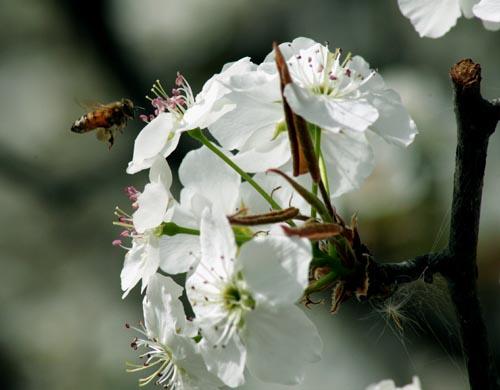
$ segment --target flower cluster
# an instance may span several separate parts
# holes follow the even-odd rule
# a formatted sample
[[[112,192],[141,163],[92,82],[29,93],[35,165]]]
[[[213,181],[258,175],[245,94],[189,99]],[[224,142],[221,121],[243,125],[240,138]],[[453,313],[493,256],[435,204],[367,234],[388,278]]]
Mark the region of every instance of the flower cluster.
[[[314,324],[297,304],[303,300],[311,304],[310,294],[329,288],[335,289],[334,308],[351,294],[363,294],[367,282],[365,253],[357,231],[355,217],[348,226],[332,206],[336,197],[359,187],[375,166],[369,140],[378,136],[391,144],[409,146],[417,133],[416,126],[406,111],[398,94],[387,87],[382,78],[363,58],[335,50],[306,38],[297,38],[293,42],[281,44],[258,65],[245,58],[226,65],[207,82],[196,96],[184,77],[178,73],[174,88],[169,95],[158,81],[152,89],[156,96],[150,99],[155,112],[143,118],[147,123],[135,140],[133,156],[126,171],[132,174],[149,168],[149,181],[141,192],[129,186],[126,192],[132,204],[133,214],[117,208],[117,225],[125,228],[113,243],[127,250],[121,278],[124,297],[140,282],[144,293],[144,322],[135,330],[141,334],[131,345],[146,350],[141,356],[144,364],[132,365],[128,371],[148,371],[139,384],[156,383],[170,389],[210,389],[241,386],[249,375],[265,382],[292,385],[302,382],[306,365],[321,359],[322,341]],[[203,145],[184,157],[177,173],[183,189],[177,199],[171,194],[172,174],[165,159],[177,147],[181,134],[187,134]]]

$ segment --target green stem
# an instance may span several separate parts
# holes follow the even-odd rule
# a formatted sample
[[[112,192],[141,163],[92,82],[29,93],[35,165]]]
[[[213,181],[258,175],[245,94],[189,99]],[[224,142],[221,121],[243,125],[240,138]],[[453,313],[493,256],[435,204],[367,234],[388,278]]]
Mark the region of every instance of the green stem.
[[[183,234],[199,236],[200,234],[200,230],[186,227],[180,226],[172,222],[166,222],[161,225],[161,230],[158,231],[158,235],[162,235],[173,236],[179,234]],[[235,240],[238,245],[241,245],[246,242],[252,239],[252,235],[241,233],[234,232]]]
[[[314,147],[315,155],[316,155],[319,160],[319,158],[321,151],[321,129],[316,126],[312,126],[312,128],[311,128],[314,133]],[[318,194],[318,183],[314,182],[313,181],[312,188],[312,192],[315,196],[316,195]],[[311,211],[311,214],[312,218],[316,218],[317,212],[317,210],[313,208]]]
[[[223,152],[210,141],[203,133],[200,129],[196,129],[188,132],[191,137],[199,141],[219,157],[234,170],[254,188],[270,205],[274,210],[281,210],[281,208],[263,188],[256,182],[253,179],[249,174],[244,171],[236,164]]]
[[[305,294],[309,294],[320,291],[328,286],[332,283],[339,278],[339,274],[335,271],[331,271],[326,275],[315,281],[310,284],[305,291]]]
[[[326,266],[330,267],[330,272],[321,278],[310,283],[305,292],[308,294],[321,291],[335,281],[352,273],[352,270],[345,268],[338,259],[323,257],[321,258],[315,258],[310,262],[316,266]]]
[[[189,228],[177,225],[176,223],[172,222],[164,222],[158,232],[158,235],[162,235],[173,236],[178,234],[199,235],[200,233],[201,232],[197,229]]]
[[[325,186],[327,193],[330,194],[330,188],[328,180],[326,164],[324,160],[322,153],[320,149],[319,162],[320,176]]]

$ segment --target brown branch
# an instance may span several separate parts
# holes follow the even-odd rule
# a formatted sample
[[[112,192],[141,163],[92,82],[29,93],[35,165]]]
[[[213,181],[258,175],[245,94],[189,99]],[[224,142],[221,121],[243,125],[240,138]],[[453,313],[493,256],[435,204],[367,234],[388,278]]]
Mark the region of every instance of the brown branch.
[[[458,128],[455,175],[448,249],[453,260],[443,273],[447,280],[450,292],[460,326],[465,357],[472,389],[498,389],[497,376],[488,342],[486,327],[484,323],[477,293],[477,280],[478,274],[476,258],[482,191],[489,137],[494,132],[498,119],[494,105],[483,99],[480,92],[481,68],[471,60],[462,60],[453,67],[450,72],[455,91],[455,110]]]
[[[455,111],[457,120],[457,138],[456,161],[449,241],[447,250],[437,254],[428,254],[396,264],[379,264],[372,260],[370,267],[370,289],[369,296],[389,295],[398,284],[412,281],[421,278],[431,283],[434,272],[440,272],[447,281],[459,325],[465,358],[472,390],[491,390],[499,388],[498,375],[495,368],[477,293],[477,282],[478,272],[476,258],[482,191],[489,137],[493,133],[500,118],[500,100],[488,101],[482,98],[480,91],[481,67],[469,59],[465,59],[453,66],[450,73],[454,88]]]
[[[433,275],[437,272],[441,272],[449,260],[449,255],[446,251],[436,253],[431,253],[423,255],[397,263],[372,263],[372,269],[370,273],[371,279],[377,282],[370,286],[372,295],[377,295],[382,291],[374,289],[384,286],[397,285],[411,282],[422,279],[430,284],[433,280]]]

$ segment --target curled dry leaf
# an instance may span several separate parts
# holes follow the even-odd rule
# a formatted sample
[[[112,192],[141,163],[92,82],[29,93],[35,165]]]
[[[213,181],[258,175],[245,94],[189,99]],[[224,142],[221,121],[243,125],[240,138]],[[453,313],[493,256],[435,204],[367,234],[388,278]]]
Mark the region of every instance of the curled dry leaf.
[[[293,175],[296,176],[309,172],[314,182],[320,182],[320,172],[318,162],[314,150],[314,148],[306,122],[303,118],[294,113],[283,95],[285,86],[293,82],[289,72],[287,64],[283,55],[276,42],[273,46],[275,53],[275,58],[278,71],[280,78],[281,92],[282,96],[286,122],[290,141],[293,160]]]
[[[284,222],[294,218],[299,214],[299,209],[294,207],[290,207],[282,210],[272,211],[268,213],[251,215],[240,215],[243,213],[240,212],[228,217],[229,222],[234,225],[252,226],[257,225],[276,223],[280,222]]]
[[[296,236],[306,238],[313,240],[325,240],[340,235],[344,229],[341,225],[333,223],[311,223],[300,227],[296,227],[282,226],[283,231],[290,236]]]

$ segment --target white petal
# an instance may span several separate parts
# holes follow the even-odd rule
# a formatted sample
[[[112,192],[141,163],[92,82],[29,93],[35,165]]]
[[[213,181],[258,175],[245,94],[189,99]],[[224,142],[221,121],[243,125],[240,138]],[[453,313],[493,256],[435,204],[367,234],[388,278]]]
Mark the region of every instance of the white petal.
[[[213,269],[213,272],[219,275],[232,276],[234,269],[234,260],[237,250],[233,231],[225,215],[212,213],[213,210],[205,209],[202,218],[200,226],[201,263],[198,267],[208,267],[208,269]]]
[[[248,354],[248,367],[251,373],[262,381],[279,383],[290,385],[299,383],[303,380],[306,363],[315,362],[321,358],[322,342],[315,326],[299,308],[291,305],[277,307],[275,311],[256,309],[246,316],[248,333],[246,339]]]
[[[151,279],[156,273],[158,269],[159,265],[159,253],[158,240],[150,240],[149,244],[146,246],[145,257],[143,262],[143,266],[141,272],[142,279],[141,280],[141,292],[144,292],[149,283]]]
[[[169,190],[172,183],[172,174],[169,166],[167,162],[163,156],[157,156],[150,169],[149,174],[149,178],[150,182],[154,182],[159,183],[163,185],[165,189]]]
[[[157,306],[167,306],[166,303],[170,303],[170,298],[172,297],[176,299],[172,301],[177,308],[182,308],[182,303],[178,300],[182,296],[183,290],[181,286],[174,282],[172,278],[159,274],[155,274],[150,280],[146,294],[146,298],[153,304]]]
[[[234,156],[233,161],[245,171],[248,172],[264,172],[271,168],[279,168],[288,162],[291,158],[290,144],[286,134],[281,134],[274,140],[263,140],[262,144],[254,148],[249,148],[241,151]]]
[[[239,260],[242,265],[244,277],[255,299],[272,305],[279,304],[293,304],[299,300],[308,284],[309,266],[312,257],[311,246],[308,240],[283,236],[277,237],[267,236],[269,237],[258,237],[244,244],[240,250]]]
[[[356,55],[349,62],[349,69],[359,74],[364,78],[363,82],[359,87],[360,91],[365,92],[370,92],[374,90],[383,90],[387,89],[386,85],[383,79],[379,73],[374,73],[369,64],[362,56]],[[368,80],[365,79],[368,78]]]
[[[134,212],[133,217],[134,228],[140,233],[144,232],[145,230],[154,228],[160,225],[163,221],[168,205],[170,197],[169,193],[162,184],[153,182],[146,185],[143,192],[139,196],[137,200],[138,205],[138,209]]]
[[[179,337],[178,339],[176,351],[174,351],[174,357],[176,360],[176,365],[182,368],[179,373],[182,377],[184,387],[180,386],[179,389],[190,390],[217,390],[224,384],[214,375],[208,371],[203,359],[201,355],[198,351],[197,345],[195,345],[194,341],[184,337]]]
[[[355,132],[349,132],[345,131],[337,134],[324,131],[321,140],[322,152],[328,172],[328,182],[332,197],[337,197],[349,191],[359,188],[362,183],[372,172],[374,164],[373,152],[364,134],[360,134]]]
[[[223,115],[233,109],[234,105],[229,101],[223,98],[230,90],[224,85],[228,79],[233,75],[248,72],[256,68],[256,65],[251,62],[248,56],[237,61],[225,65],[220,73],[215,75],[205,83],[201,92],[195,97],[195,104],[187,110],[184,116],[184,120],[186,124],[186,129],[201,128],[206,128]]]
[[[192,188],[184,187],[181,193],[181,203],[183,207],[186,207],[197,222],[197,227],[199,227],[199,222],[201,219],[203,212],[206,208],[212,208],[213,205],[211,201],[204,196],[204,195]],[[226,214],[231,214],[235,211],[232,211]]]
[[[176,274],[186,272],[192,267],[194,267],[199,260],[200,244],[199,236],[184,234],[178,234],[174,236],[162,236],[159,241],[160,251],[160,268],[165,272],[169,274]]]
[[[477,0],[459,0],[460,7],[462,11],[462,14],[467,18],[471,18],[474,16],[473,11],[473,6],[479,1]]]
[[[169,156],[177,147],[182,133],[178,130],[177,129],[175,133],[170,133],[168,140],[166,144],[163,148],[160,153],[161,156],[165,158]]]
[[[225,285],[231,281],[234,274],[235,258],[237,250],[233,232],[225,215],[213,215],[210,209],[206,207],[202,217],[200,229],[201,258],[193,273],[189,276],[186,282],[186,293],[196,315],[196,320],[202,328],[209,327],[210,333],[204,335],[215,344],[220,334],[213,330],[213,324],[226,318],[227,312],[224,306],[219,301]]]
[[[159,254],[158,241],[155,237],[151,237],[138,244],[134,243],[132,249],[126,254],[123,268],[121,272],[121,285],[123,292],[124,290],[123,298],[125,298],[134,286],[142,279],[142,284],[141,291],[144,291],[149,282],[150,278],[156,273],[159,263]]]
[[[121,281],[121,288],[124,293],[122,298],[125,298],[131,290],[141,279],[141,270],[143,266],[143,261],[142,254],[144,250],[144,246],[140,245],[133,245],[132,249],[127,252],[122,270],[120,275]]]
[[[498,31],[500,28],[500,22],[492,22],[484,20],[483,21],[483,25],[485,28],[486,29],[492,31]]]
[[[364,99],[343,99],[330,97],[323,95],[316,95],[304,88],[302,88],[295,84],[290,84],[285,87],[284,94],[293,111],[308,121],[325,129],[334,131],[338,131],[340,127],[346,127],[361,132],[365,130],[373,123],[377,120],[378,112],[369,102]]]
[[[402,388],[402,390],[421,390],[421,385],[420,381],[418,377],[414,376],[412,379],[412,383],[407,385]]]
[[[239,149],[248,139],[253,133],[258,131],[263,130],[268,134],[267,139],[270,140],[273,136],[277,125],[283,118],[283,108],[280,104],[270,101],[264,101],[256,99],[244,93],[238,93],[234,92],[226,96],[234,103],[235,108],[223,116],[209,127],[210,131],[220,144],[227,150]]]
[[[474,15],[484,21],[491,22],[500,22],[500,2],[497,0],[482,0],[481,2],[473,7],[473,11]]]
[[[161,113],[144,127],[136,138],[134,145],[133,157],[127,169],[127,173],[132,174],[151,167],[157,155],[163,154],[166,157],[164,150],[168,142],[177,145],[178,139],[168,139],[175,130],[176,124],[172,114],[168,113]],[[168,154],[173,150],[172,148]]]
[[[280,50],[286,60],[290,59],[293,56],[298,54],[302,50],[306,50],[313,46],[317,44],[317,42],[309,38],[303,37],[299,37],[290,42],[286,42],[279,45]],[[275,63],[275,54],[272,50],[264,59],[263,63]]]
[[[195,229],[199,229],[200,222],[201,218],[200,219],[196,219],[191,212],[188,207],[184,207],[183,204],[190,205],[190,197],[187,197],[183,202],[181,196],[181,204],[176,204],[172,206],[173,213],[170,221],[177,223],[176,224],[183,227]],[[187,192],[184,193],[187,194]]]
[[[255,69],[256,65],[251,62],[251,57],[243,57],[241,59],[224,64],[219,75],[227,78],[235,74],[241,74],[239,73],[250,71]]]
[[[214,348],[203,340],[200,343],[200,351],[205,361],[205,363],[209,371],[215,374],[228,386],[232,388],[240,386],[244,383],[244,371],[247,355],[246,349],[241,342],[238,336],[234,335],[226,345],[225,348],[219,347]]]
[[[415,137],[418,133],[415,123],[411,118],[402,103],[399,95],[393,90],[388,89],[383,91],[378,92],[368,95],[367,98],[378,110],[379,114],[379,119],[369,128],[388,142],[400,146],[407,146],[413,142]]]
[[[384,380],[380,382],[379,383],[368,386],[366,390],[397,390],[396,387],[396,386],[393,380]]]
[[[418,377],[413,377],[413,379],[412,383],[407,385],[400,388],[396,386],[393,380],[384,380],[380,382],[377,384],[373,384],[369,386],[368,386],[366,390],[421,390],[421,386]]]
[[[203,338],[214,348],[214,345],[220,346],[220,341],[224,327],[227,322],[228,313],[226,309],[220,301],[223,291],[214,284],[218,282],[217,278],[219,276],[211,277],[215,273],[208,268],[206,264],[200,268],[197,268],[188,278],[186,284],[186,294],[196,316],[194,321],[195,325],[201,329],[203,334]],[[217,328],[214,327],[217,323]]]
[[[241,180],[240,176],[217,156],[205,147],[189,152],[184,158],[179,169],[179,178],[183,185],[193,191],[200,194],[211,202],[215,213],[224,213],[227,215],[233,213],[238,199],[238,193]]]
[[[234,104],[222,97],[229,92],[227,90],[222,84],[214,82],[212,87],[209,89],[207,94],[202,97],[198,94],[197,98],[197,102],[186,111],[183,120],[184,123],[183,130],[189,130],[197,128],[203,129],[208,127],[222,116],[234,109]]]
[[[202,214],[206,207],[211,208],[212,206],[211,201],[204,197],[196,188],[185,187],[181,190],[180,199],[180,208],[175,211],[173,218],[175,218],[175,222],[181,226],[184,226],[199,229]]]
[[[259,69],[254,69],[254,70],[233,75],[225,81],[224,85],[233,93],[240,94],[244,94],[249,98],[255,100],[269,103],[281,100],[280,81],[279,75],[277,71],[273,72],[264,71]],[[232,100],[231,97],[233,95],[228,95],[227,98]]]
[[[404,16],[410,19],[416,30],[421,37],[439,38],[448,32],[456,23],[461,14],[459,0],[398,0],[399,7]]]
[[[186,319],[182,303],[179,299],[183,292],[183,288],[177,284],[170,278],[159,274],[155,274],[150,278],[143,304],[145,325],[151,338],[159,338],[160,342],[167,344],[173,334],[179,334],[183,333],[186,327]]]

